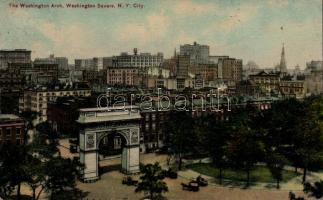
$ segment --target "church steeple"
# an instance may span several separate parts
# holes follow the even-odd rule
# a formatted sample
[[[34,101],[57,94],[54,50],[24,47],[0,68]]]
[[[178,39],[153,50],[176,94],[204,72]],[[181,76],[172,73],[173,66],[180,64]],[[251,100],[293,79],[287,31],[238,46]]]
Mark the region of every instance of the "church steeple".
[[[279,68],[281,72],[287,72],[287,70],[285,57],[284,42],[283,45],[281,55],[280,65]]]

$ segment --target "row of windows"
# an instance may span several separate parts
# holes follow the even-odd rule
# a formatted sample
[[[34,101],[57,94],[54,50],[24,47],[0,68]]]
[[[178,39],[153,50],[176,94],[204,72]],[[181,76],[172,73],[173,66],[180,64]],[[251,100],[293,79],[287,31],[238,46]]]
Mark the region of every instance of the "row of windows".
[[[66,92],[58,92],[54,93],[56,92],[48,93],[39,93],[39,96],[56,96],[66,94],[68,95],[73,94],[85,94],[90,92],[87,91],[70,91]]]
[[[11,136],[12,133],[14,133],[13,130],[14,132],[15,130],[15,135],[18,136],[21,134],[21,128],[14,128],[16,129],[10,128],[3,128],[1,129],[0,127],[0,135],[1,137],[3,133],[5,136]]]
[[[147,141],[145,142],[150,141],[156,141],[157,139],[162,140],[163,140],[163,134],[158,134],[160,135],[156,134],[151,134],[153,135],[148,135],[150,136],[146,135],[144,137],[144,141]]]
[[[292,84],[294,83],[281,83],[281,86],[294,87],[300,87],[304,86],[300,83],[299,84],[297,83]]]
[[[303,90],[299,89],[295,89],[283,88],[283,91],[286,92],[292,93],[296,92],[300,92]]]

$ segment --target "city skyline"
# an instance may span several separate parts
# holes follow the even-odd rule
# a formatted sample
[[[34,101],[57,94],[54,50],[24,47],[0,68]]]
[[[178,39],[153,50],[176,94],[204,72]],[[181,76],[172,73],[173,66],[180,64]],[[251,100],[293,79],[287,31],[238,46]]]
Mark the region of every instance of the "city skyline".
[[[26,48],[32,50],[32,57],[46,57],[50,54],[68,57],[71,64],[75,58],[85,58],[118,55],[122,52],[132,52],[132,48],[138,48],[140,52],[149,52],[154,53],[163,52],[166,59],[172,56],[175,48],[179,51],[179,45],[186,44],[191,44],[195,41],[200,44],[210,45],[210,55],[226,55],[244,59],[244,64],[251,60],[255,61],[260,67],[272,67],[280,61],[282,43],[285,44],[286,61],[289,68],[299,64],[303,69],[309,60],[322,60],[322,2],[318,0],[309,5],[304,1],[278,1],[274,0],[263,2],[250,0],[245,2],[235,1],[217,1],[213,2],[205,1],[132,1],[131,4],[135,3],[142,4],[145,8],[101,9],[61,9],[13,8],[8,5],[12,3],[35,3],[35,1],[16,1],[6,0],[0,7],[0,16],[4,19],[0,23],[3,28],[0,32],[0,49]],[[82,3],[85,4],[90,3],[94,4],[103,1],[65,1],[61,0],[54,3]],[[129,3],[129,1],[105,1],[110,4]],[[46,0],[41,3],[53,3]]]

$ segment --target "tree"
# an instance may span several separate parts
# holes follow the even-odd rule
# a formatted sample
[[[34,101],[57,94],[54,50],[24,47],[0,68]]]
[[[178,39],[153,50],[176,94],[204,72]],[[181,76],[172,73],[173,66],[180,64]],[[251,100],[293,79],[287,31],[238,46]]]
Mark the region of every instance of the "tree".
[[[46,184],[46,190],[51,192],[51,199],[63,199],[62,195],[66,192],[70,191],[75,190],[77,173],[78,173],[76,169],[77,168],[74,162],[73,163],[71,159],[67,159],[57,156],[59,157],[54,157],[47,162],[46,161],[45,169],[45,173],[47,177]]]
[[[283,101],[277,102],[272,105],[272,109],[261,112],[256,116],[256,120],[261,126],[257,126],[258,123],[254,125],[254,128],[258,130],[261,134],[261,139],[264,143],[265,157],[265,161],[272,175],[276,180],[276,187],[278,190],[280,182],[282,179],[282,172],[285,164],[287,164],[287,158],[285,157],[286,147],[290,147],[291,143],[290,143],[292,135],[290,134],[296,130],[292,128],[294,128],[297,120],[291,116],[290,117],[290,113],[294,108],[289,104],[295,105],[294,100],[287,100]]]
[[[9,198],[14,189],[14,187],[11,183],[11,177],[9,173],[8,174],[9,169],[8,167],[10,162],[8,162],[9,157],[11,156],[8,150],[10,149],[10,147],[9,145],[1,144],[0,147],[0,178],[0,197],[4,199]]]
[[[320,163],[323,159],[323,97],[318,97],[313,99],[309,99],[305,101],[305,109],[304,116],[302,120],[299,124],[295,137],[295,143],[296,153],[299,157],[301,165],[303,169],[303,178],[302,180],[305,184],[306,180],[307,171],[312,168],[317,168],[317,163]]]
[[[142,166],[141,171],[143,174],[140,178],[141,180],[138,185],[135,191],[136,192],[140,192],[145,191],[143,192],[148,192],[151,200],[161,199],[162,197],[161,193],[169,191],[168,190],[168,188],[165,182],[163,181],[164,177],[162,170],[162,169],[157,161],[155,164],[149,164]]]
[[[260,140],[259,136],[257,135],[257,131],[251,128],[252,120],[254,116],[254,112],[251,108],[247,108],[243,110],[237,110],[232,119],[231,132],[232,135],[229,141],[228,148],[228,157],[231,164],[235,167],[239,169],[243,169],[246,173],[247,177],[247,188],[250,184],[250,171],[254,168],[255,164],[259,161],[262,156],[263,152],[263,144]]]
[[[287,162],[285,157],[277,151],[274,149],[268,151],[266,157],[266,159],[267,165],[272,175],[276,180],[276,188],[279,189],[280,187],[280,182],[283,178],[282,173],[284,166],[286,163]]]
[[[304,104],[296,99],[292,98],[272,103],[272,108],[261,113],[262,114],[257,120],[262,124],[262,128],[266,130],[265,134],[262,136],[267,148],[274,148],[276,152],[286,157],[288,161],[292,163],[295,168],[295,172],[297,172],[297,168],[300,167],[301,160],[296,151],[297,146],[295,146],[295,136],[298,130],[298,127],[301,122],[304,111]]]
[[[182,166],[182,159],[184,155],[185,154],[194,151],[194,145],[196,141],[196,137],[194,133],[194,121],[191,116],[191,112],[182,111],[180,112],[170,112],[169,116],[168,117],[167,123],[165,123],[163,130],[166,134],[166,145],[168,146],[169,150],[170,153],[175,155],[178,159],[178,169],[181,170]]]
[[[37,154],[45,158],[50,158],[54,156],[55,155],[59,154],[59,151],[57,147],[58,145],[57,135],[51,131],[51,130],[50,126],[48,122],[44,122],[39,124],[36,126],[37,133],[35,133],[35,136],[33,141],[31,144],[33,152],[33,153],[37,152]]]
[[[21,184],[27,180],[26,165],[30,160],[31,156],[27,154],[27,146],[13,145],[7,144],[9,145],[3,145],[1,151],[1,155],[0,159],[1,167],[0,175],[4,177],[4,179],[0,182],[2,183],[1,187],[1,191],[4,191],[5,194],[10,195],[10,191],[13,187],[17,187],[16,191],[16,195],[18,200],[21,199],[21,195],[20,191],[21,187]]]
[[[26,168],[27,174],[27,178],[26,182],[32,190],[32,199],[34,200],[38,200],[41,194],[45,188],[46,179],[46,175],[44,171],[44,164],[40,159],[33,157],[31,161],[28,163]],[[40,186],[40,189],[36,195],[36,189],[39,188]]]
[[[304,189],[303,191],[308,194],[310,195],[308,196],[314,197],[318,199],[322,198],[323,196],[323,182],[321,179],[320,181],[316,182],[313,184],[312,184],[308,182],[307,181],[304,185]]]
[[[224,121],[225,122],[218,121],[216,120],[216,116],[211,114],[207,116],[205,120],[206,122],[205,126],[207,130],[205,144],[212,159],[213,163],[219,170],[219,183],[222,184],[223,170],[225,167],[227,163],[227,145],[229,136],[228,127],[228,122]]]
[[[27,122],[27,129],[31,129],[34,128],[33,122],[40,114],[38,112],[30,111],[25,111],[21,113],[21,117],[25,119]]]

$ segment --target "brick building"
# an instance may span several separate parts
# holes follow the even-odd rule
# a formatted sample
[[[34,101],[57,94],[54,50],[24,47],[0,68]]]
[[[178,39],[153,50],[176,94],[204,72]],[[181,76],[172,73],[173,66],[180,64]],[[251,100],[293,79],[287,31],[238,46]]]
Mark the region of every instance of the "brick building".
[[[11,144],[21,145],[24,144],[25,132],[25,124],[24,120],[15,115],[11,114],[0,114],[0,144],[4,143]]]
[[[134,86],[138,86],[139,84],[138,68],[132,67],[110,67],[112,68],[107,68],[107,84],[110,85],[121,85]]]

